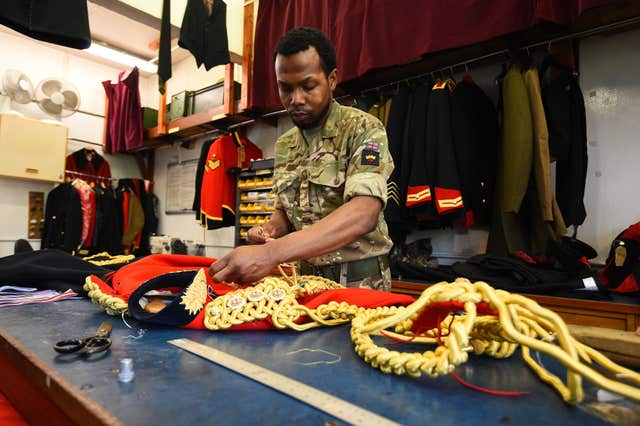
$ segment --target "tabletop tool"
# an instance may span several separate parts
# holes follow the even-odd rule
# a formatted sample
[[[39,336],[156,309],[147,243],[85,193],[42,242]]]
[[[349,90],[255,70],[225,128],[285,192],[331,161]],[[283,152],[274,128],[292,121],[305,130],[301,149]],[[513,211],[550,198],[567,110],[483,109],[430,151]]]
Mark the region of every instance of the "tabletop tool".
[[[282,393],[325,412],[350,424],[371,426],[382,425],[397,425],[399,424],[379,415],[303,383],[211,347],[186,339],[175,339],[167,342],[186,351],[190,352],[274,389]]]
[[[95,335],[82,338],[73,338],[57,342],[54,346],[54,350],[59,353],[65,354],[68,353],[75,353],[83,355],[88,355],[105,351],[111,346],[111,340],[108,336],[110,335],[112,328],[111,324],[108,322],[103,322],[96,331]]]

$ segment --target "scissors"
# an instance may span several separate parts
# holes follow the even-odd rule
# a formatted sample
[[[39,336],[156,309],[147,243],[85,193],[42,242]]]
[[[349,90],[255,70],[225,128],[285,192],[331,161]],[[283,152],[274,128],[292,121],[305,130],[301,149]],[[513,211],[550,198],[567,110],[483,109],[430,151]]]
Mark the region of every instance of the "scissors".
[[[108,336],[110,335],[112,328],[111,324],[108,322],[103,322],[96,331],[95,335],[84,338],[74,338],[57,342],[54,346],[54,350],[59,353],[77,353],[83,355],[88,355],[105,351],[111,346],[111,340]]]

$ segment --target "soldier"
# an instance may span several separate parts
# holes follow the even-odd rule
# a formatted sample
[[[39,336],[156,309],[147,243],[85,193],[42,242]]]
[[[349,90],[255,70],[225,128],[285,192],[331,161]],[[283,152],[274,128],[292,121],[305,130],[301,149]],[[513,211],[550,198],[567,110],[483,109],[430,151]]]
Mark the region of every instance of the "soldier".
[[[247,239],[249,245],[238,247],[211,265],[211,273],[215,281],[253,282],[270,273],[279,263],[300,260],[301,273],[323,276],[347,286],[390,290],[390,276],[387,255],[392,245],[382,213],[387,200],[386,185],[393,168],[393,161],[389,153],[385,128],[379,120],[365,112],[339,104],[331,98],[337,83],[335,51],[331,43],[323,33],[314,28],[295,28],[280,39],[274,54],[274,62],[280,98],[296,126],[281,136],[275,146],[274,190],[277,208],[267,224],[250,228]]]

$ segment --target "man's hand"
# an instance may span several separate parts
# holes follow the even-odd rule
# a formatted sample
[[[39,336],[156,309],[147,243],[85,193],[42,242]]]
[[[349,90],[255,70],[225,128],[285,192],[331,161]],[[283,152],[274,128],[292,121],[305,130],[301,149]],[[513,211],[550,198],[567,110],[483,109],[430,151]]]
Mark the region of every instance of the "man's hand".
[[[247,244],[263,244],[275,238],[276,234],[276,231],[274,227],[271,223],[265,223],[267,224],[255,226],[249,229],[247,236]]]
[[[264,245],[242,246],[238,247],[211,265],[210,269],[210,273],[214,281],[221,282],[248,283],[257,281],[272,272],[277,266],[279,262],[275,256],[272,249]]]

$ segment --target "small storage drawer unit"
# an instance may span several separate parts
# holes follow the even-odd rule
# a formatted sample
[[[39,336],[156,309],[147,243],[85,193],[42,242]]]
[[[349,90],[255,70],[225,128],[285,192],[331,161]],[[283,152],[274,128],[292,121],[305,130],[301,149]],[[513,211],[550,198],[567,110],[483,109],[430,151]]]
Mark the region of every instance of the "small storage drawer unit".
[[[245,244],[248,230],[253,226],[262,224],[267,222],[275,209],[275,196],[272,191],[273,183],[273,160],[261,160],[253,162],[249,168],[241,170],[237,176],[236,213],[235,244],[236,246]]]

